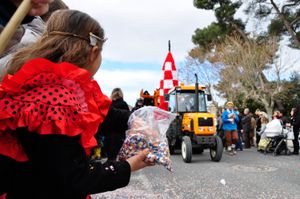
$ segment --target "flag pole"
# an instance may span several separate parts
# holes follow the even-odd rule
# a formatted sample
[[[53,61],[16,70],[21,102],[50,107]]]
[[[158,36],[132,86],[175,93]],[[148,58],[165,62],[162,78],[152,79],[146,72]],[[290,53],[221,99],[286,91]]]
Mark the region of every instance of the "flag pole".
[[[31,0],[23,0],[22,2],[8,23],[3,30],[0,35],[0,55],[3,53],[6,47],[13,36],[16,30],[29,11],[31,7]]]

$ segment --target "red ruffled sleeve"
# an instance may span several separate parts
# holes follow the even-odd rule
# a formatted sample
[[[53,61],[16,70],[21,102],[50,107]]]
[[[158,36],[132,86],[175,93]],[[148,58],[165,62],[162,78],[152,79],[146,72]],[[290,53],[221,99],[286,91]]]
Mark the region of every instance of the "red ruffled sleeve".
[[[103,95],[99,86],[95,81],[91,79],[89,72],[69,63],[64,63],[56,64],[44,59],[39,58],[28,62],[14,75],[7,75],[4,79],[0,88],[0,154],[7,155],[19,161],[25,161],[27,158],[17,140],[13,134],[13,130],[23,127],[27,127],[30,132],[42,134],[61,134],[71,136],[81,135],[81,145],[89,152],[90,148],[96,146],[97,142],[94,136],[99,126],[103,121],[110,107],[111,101],[107,96]],[[11,144],[4,144],[8,141]]]

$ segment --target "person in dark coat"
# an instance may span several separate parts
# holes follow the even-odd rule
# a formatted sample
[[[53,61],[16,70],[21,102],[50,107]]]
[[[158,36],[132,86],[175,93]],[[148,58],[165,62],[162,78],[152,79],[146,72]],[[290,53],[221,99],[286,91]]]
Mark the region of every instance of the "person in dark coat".
[[[256,121],[256,136],[255,134],[256,138],[256,145],[257,147],[260,140],[260,136],[259,132],[261,131],[261,118],[260,114],[261,116],[260,112],[261,113],[260,109],[256,109],[255,113]]]
[[[128,104],[124,101],[123,97],[123,93],[121,89],[122,88],[114,88],[111,94],[112,104],[112,106],[118,109],[129,110],[129,108]]]
[[[127,124],[128,118],[127,121],[123,123],[123,125],[117,127],[112,131],[108,131],[106,134],[104,143],[107,155],[108,160],[116,160],[118,154],[120,149],[121,149],[123,143],[126,136],[125,132],[128,127],[127,128]],[[121,89],[122,88],[114,88],[111,93],[112,107],[113,107],[118,110],[124,110],[128,112],[130,112],[128,104],[124,101],[123,97],[123,93]]]
[[[300,109],[299,105],[297,108],[292,108],[290,115],[291,113],[291,123],[293,127],[294,138],[293,143],[293,147],[294,149],[293,154],[298,155],[299,155],[299,136],[300,120],[300,114],[299,107]]]
[[[242,120],[243,116],[242,115],[238,110],[236,107],[235,110],[237,113],[240,119],[237,123],[238,136],[238,140],[236,145],[235,147],[236,151],[238,149],[241,151],[243,151],[243,144],[242,131],[243,127],[242,126]]]
[[[250,112],[248,108],[245,108],[244,111],[244,115],[242,119],[242,124],[243,136],[245,144],[245,148],[251,148],[250,138],[251,128],[251,117]]]
[[[132,112],[133,112],[139,109],[140,107],[141,109],[144,105],[144,99],[142,98],[138,98],[136,102],[134,108],[133,106]]]

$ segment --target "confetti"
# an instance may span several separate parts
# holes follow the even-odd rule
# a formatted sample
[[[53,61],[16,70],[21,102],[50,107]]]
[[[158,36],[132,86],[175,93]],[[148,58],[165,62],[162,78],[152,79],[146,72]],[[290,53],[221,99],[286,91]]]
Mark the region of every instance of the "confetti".
[[[163,141],[159,142],[154,142],[154,143],[144,135],[142,134],[137,134],[133,135],[129,135],[124,142],[119,154],[118,158],[121,160],[125,160],[133,156],[138,154],[141,151],[147,148],[148,148],[150,152],[147,156],[147,160],[150,162],[156,163],[156,164],[165,166],[169,171],[172,171],[172,163],[170,159],[170,155],[169,148],[167,142]]]
[[[144,107],[134,112],[129,119],[128,123],[130,127],[127,132],[127,136],[119,153],[118,158],[120,160],[125,160],[137,154],[145,149],[149,149],[149,153],[147,156],[147,161],[160,165],[162,165],[170,171],[172,171],[172,161],[171,163],[169,148],[166,136],[165,134],[169,125],[175,117],[175,115],[165,111],[156,107]]]

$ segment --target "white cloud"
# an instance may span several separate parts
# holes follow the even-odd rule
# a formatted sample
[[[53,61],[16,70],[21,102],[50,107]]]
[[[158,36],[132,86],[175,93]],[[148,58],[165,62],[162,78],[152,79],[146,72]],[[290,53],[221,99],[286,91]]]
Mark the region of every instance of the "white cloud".
[[[131,69],[123,70],[103,70],[101,68],[95,76],[95,78],[99,84],[104,94],[110,96],[111,92],[114,88],[119,87],[123,90],[124,96],[124,100],[129,104],[133,106],[137,98],[139,98],[140,91],[141,89],[148,90],[150,94],[153,94],[154,90],[159,87],[159,82],[162,75],[160,71],[140,70],[129,70]]]
[[[104,50],[104,58],[110,60],[126,62],[149,62],[162,63],[167,51],[167,44],[168,40],[172,40],[172,51],[177,61],[182,61],[186,55],[186,52],[193,47],[191,37],[196,28],[200,28],[208,25],[215,19],[212,12],[200,10],[195,8],[192,0],[154,0],[150,1],[140,0],[88,0],[83,2],[82,0],[63,0],[72,9],[77,9],[86,12],[99,21],[105,30],[108,40]]]

